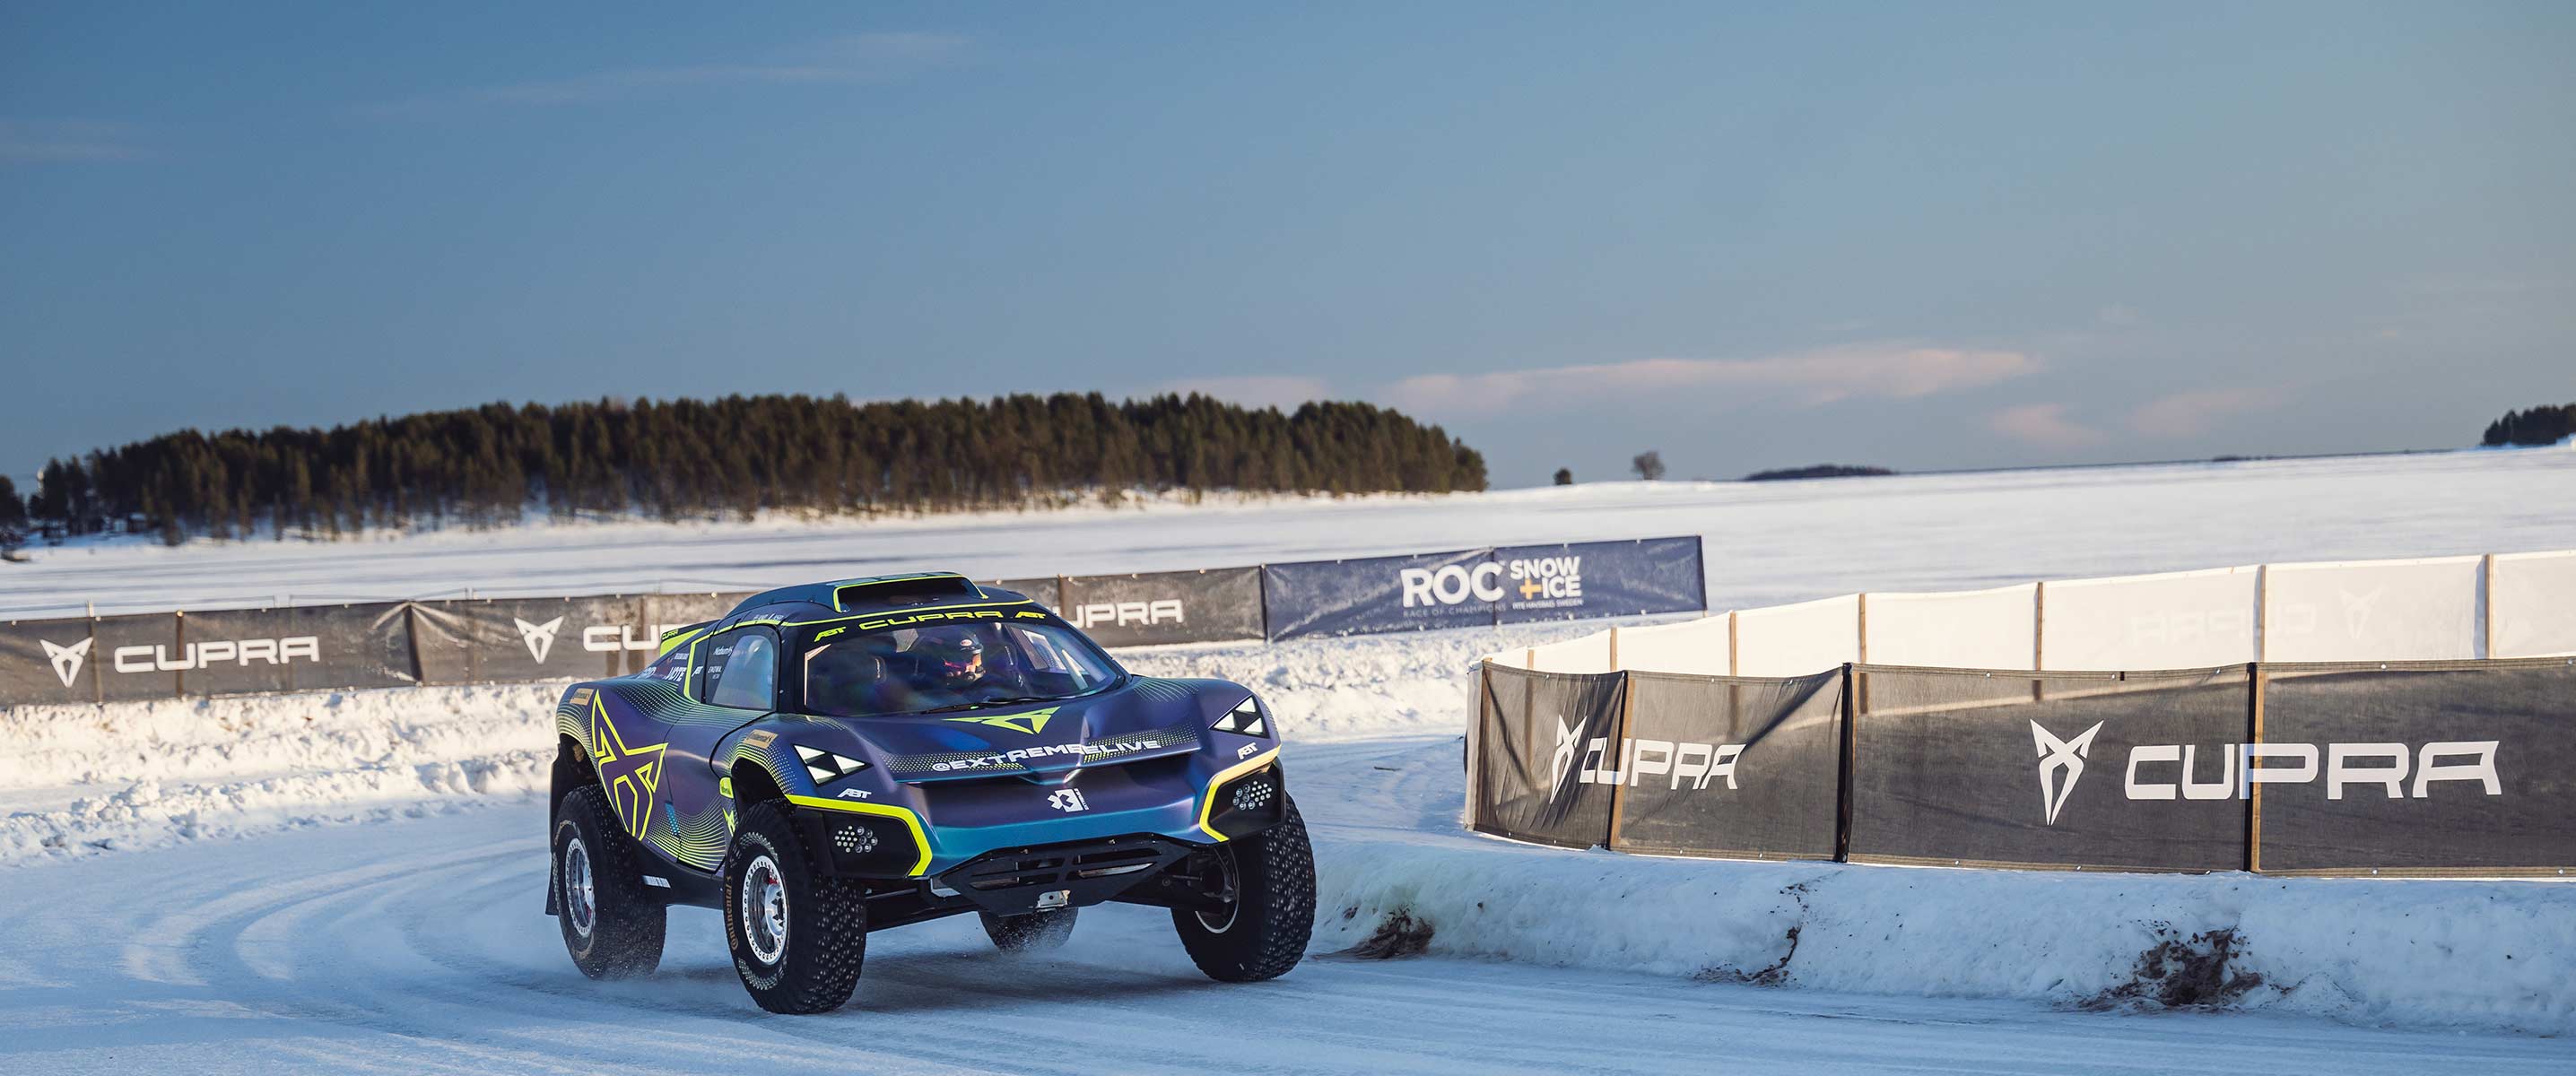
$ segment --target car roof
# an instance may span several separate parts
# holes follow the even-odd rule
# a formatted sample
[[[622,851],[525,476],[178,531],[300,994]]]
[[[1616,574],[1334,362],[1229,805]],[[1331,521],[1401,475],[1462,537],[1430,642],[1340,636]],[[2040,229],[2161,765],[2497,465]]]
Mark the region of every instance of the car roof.
[[[723,619],[732,622],[758,610],[774,618],[791,620],[895,611],[926,606],[1030,601],[1025,595],[995,586],[979,585],[958,572],[929,572],[852,578],[794,585],[761,592],[743,600]]]

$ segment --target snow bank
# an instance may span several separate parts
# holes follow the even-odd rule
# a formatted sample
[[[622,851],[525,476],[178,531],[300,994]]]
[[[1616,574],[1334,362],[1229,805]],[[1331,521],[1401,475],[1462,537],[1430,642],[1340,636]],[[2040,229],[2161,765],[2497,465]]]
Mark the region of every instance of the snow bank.
[[[1339,840],[1321,835],[1318,952],[1403,945],[1431,953],[1690,977],[1698,980],[1869,993],[2026,999],[2060,1006],[2240,1008],[2294,1012],[2365,1023],[2502,1028],[2549,1035],[2576,1033],[2576,982],[2566,975],[2566,954],[2576,951],[2576,886],[2550,882],[2475,882],[2264,878],[2250,875],[2160,876],[1684,860],[1529,848],[1493,841],[1468,845],[1399,840]]]
[[[154,848],[201,839],[236,837],[314,824],[354,822],[451,810],[484,800],[542,796],[551,755],[550,716],[562,683],[325,693],[0,709],[0,803],[10,808],[0,820],[0,865],[98,851]]]
[[[314,824],[357,822],[543,796],[551,757],[553,705],[569,681],[527,685],[444,687],[0,709],[0,865],[104,851],[146,849],[201,839],[238,837]],[[1455,729],[1461,719],[1463,675],[1481,652],[1529,643],[1560,626],[1532,625],[1516,629],[1456,631],[1412,636],[1130,650],[1120,656],[1135,672],[1162,676],[1220,676],[1247,683],[1269,699],[1284,734],[1297,742],[1317,742]]]

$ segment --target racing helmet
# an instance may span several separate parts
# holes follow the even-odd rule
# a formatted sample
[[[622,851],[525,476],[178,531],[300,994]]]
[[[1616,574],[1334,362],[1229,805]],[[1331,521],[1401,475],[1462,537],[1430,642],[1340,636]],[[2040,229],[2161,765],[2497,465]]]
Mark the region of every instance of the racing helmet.
[[[972,629],[960,626],[941,626],[922,629],[908,652],[916,657],[925,676],[945,686],[963,686],[981,678],[985,671],[984,642]]]

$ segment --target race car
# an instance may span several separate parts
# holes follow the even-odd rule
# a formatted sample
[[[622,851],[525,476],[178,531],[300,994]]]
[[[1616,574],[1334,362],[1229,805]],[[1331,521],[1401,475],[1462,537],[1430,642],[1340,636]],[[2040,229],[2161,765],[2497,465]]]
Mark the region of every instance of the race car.
[[[1187,955],[1211,978],[1238,983],[1278,977],[1300,961],[1314,923],[1313,859],[1304,826],[1284,783],[1273,717],[1251,690],[1231,682],[1137,677],[1076,629],[1028,597],[949,572],[853,579],[781,588],[747,598],[724,618],[663,633],[657,658],[637,674],[572,685],[557,706],[558,752],[552,768],[552,870],[547,902],[575,965],[595,980],[646,975],[658,967],[670,904],[719,908],[735,969],[755,1003],[775,1013],[820,1013],[843,1006],[858,985],[868,932],[973,912],[997,948],[1022,954],[1063,946],[1082,907],[1113,901],[1167,908]]]

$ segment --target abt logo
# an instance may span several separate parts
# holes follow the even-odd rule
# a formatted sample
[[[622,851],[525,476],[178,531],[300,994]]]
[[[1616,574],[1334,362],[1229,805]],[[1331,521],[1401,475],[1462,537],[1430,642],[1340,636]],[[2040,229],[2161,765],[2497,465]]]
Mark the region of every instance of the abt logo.
[[[1186,623],[1184,603],[1178,599],[1085,604],[1074,607],[1072,621],[1077,628],[1088,629],[1100,626],[1154,625],[1167,623],[1178,624]]]
[[[2431,741],[2418,746],[2392,742],[2209,744],[2218,772],[2214,778],[2202,779],[2198,744],[2142,744],[2130,748],[2124,764],[2123,796],[2130,801],[2219,800],[2249,798],[2254,785],[2325,783],[2327,800],[2343,800],[2349,786],[2380,789],[2388,799],[2429,799],[2432,784],[2469,781],[2490,797],[2503,795],[2497,763],[2501,741]],[[2037,752],[2044,818],[2052,826],[2082,777],[2100,722],[2063,741],[2034,721],[2030,723]]]
[[[1551,764],[1553,775],[1552,795],[1567,789],[1567,778],[1574,777],[1576,784],[1627,785],[1634,788],[1646,775],[1667,776],[1668,790],[1706,789],[1714,779],[1723,778],[1728,789],[1736,789],[1736,766],[1747,745],[1667,741],[1654,739],[1622,738],[1619,753],[1607,759],[1615,765],[1606,769],[1602,764],[1610,742],[1608,736],[1585,739],[1561,715],[1557,721],[1556,744]],[[1579,757],[1581,769],[1574,768]]]
[[[1582,596],[1581,556],[1559,556],[1515,559],[1506,562],[1486,561],[1471,565],[1448,565],[1437,569],[1405,568],[1399,571],[1403,608],[1457,605],[1472,599],[1488,603],[1502,601],[1515,594],[1524,602],[1568,600],[1578,602]]]

